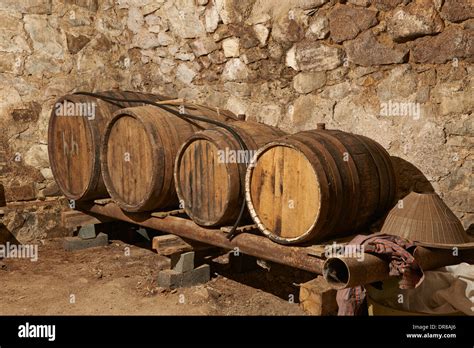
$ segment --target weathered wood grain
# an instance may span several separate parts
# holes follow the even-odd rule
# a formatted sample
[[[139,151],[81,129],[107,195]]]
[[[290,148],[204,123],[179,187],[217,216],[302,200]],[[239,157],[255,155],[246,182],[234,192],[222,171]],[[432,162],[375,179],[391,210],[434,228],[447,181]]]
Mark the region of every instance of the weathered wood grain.
[[[355,232],[387,211],[394,203],[396,187],[395,174],[388,153],[376,142],[366,137],[336,130],[319,129],[297,133],[264,146],[257,154],[256,166],[248,169],[246,179],[246,199],[252,217],[264,234],[273,240],[285,244],[299,243],[308,241],[319,242],[329,238]]]
[[[231,125],[240,136],[246,145],[249,151],[243,152],[238,140],[228,131],[222,128],[214,128],[197,133],[187,140],[177,156],[174,173],[177,192],[187,214],[198,224],[204,226],[220,226],[234,223],[238,215],[244,198],[243,187],[240,177],[244,178],[247,164],[256,150],[266,143],[284,135],[284,132],[273,127],[255,122],[235,121]]]

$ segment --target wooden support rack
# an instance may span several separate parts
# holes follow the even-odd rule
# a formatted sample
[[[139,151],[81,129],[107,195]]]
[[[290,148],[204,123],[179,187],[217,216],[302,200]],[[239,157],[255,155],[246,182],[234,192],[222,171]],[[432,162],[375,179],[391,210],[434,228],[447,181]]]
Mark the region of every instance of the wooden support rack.
[[[119,206],[111,201],[104,201],[98,202],[78,203],[76,209],[86,215],[99,216],[127,222],[175,235],[188,239],[230,250],[238,249],[242,253],[317,274],[322,274],[322,268],[324,261],[324,254],[316,251],[314,246],[288,246],[278,244],[252,230],[244,230],[230,241],[227,237],[227,233],[219,229],[211,229],[200,227],[192,221],[186,218],[174,216],[173,214],[139,213],[130,213],[122,211]],[[320,246],[316,248],[320,251]]]

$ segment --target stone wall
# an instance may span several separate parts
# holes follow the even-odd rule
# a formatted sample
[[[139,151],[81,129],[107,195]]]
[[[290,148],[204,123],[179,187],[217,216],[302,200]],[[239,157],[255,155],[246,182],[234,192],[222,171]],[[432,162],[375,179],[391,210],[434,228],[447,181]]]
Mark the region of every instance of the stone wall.
[[[394,157],[401,180],[401,195],[412,189],[423,190],[433,187],[468,227],[474,222],[474,210],[472,189],[474,80],[474,9],[471,0],[350,0],[346,1],[312,0],[52,0],[0,0],[0,179],[4,183],[7,201],[49,200],[59,195],[48,164],[47,147],[47,122],[54,100],[61,95],[78,90],[132,89],[178,96],[221,107],[291,132],[314,128],[317,122],[325,122],[327,126],[366,135],[380,142]],[[25,239],[38,237],[43,223],[38,222],[24,233]],[[15,218],[12,214],[6,225],[15,231]]]

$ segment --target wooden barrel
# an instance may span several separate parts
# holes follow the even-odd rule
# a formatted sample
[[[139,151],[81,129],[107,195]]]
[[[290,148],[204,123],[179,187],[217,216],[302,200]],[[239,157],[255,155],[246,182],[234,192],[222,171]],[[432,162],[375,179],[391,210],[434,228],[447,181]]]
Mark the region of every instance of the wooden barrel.
[[[216,226],[234,223],[237,218],[244,199],[243,185],[240,178],[244,179],[246,167],[259,147],[286,134],[277,128],[254,122],[232,122],[231,127],[238,133],[248,148],[248,151],[243,151],[238,141],[229,131],[222,128],[213,128],[195,134],[187,140],[180,150],[176,160],[174,175],[176,188],[181,205],[194,222],[203,226]]]
[[[366,137],[336,130],[318,129],[299,133],[282,138],[261,148],[256,155],[256,166],[248,168],[246,178],[246,199],[252,218],[264,234],[274,241],[284,244],[294,244],[308,241],[319,242],[328,238],[354,232],[383,214],[392,207],[395,199],[396,189],[395,173],[388,153],[376,142]]]
[[[89,96],[79,95],[67,95],[57,100],[51,114],[48,131],[48,149],[50,164],[54,177],[61,191],[70,200],[88,200],[109,197],[104,184],[100,169],[100,144],[106,126],[115,111],[121,108],[140,104],[135,103],[109,102]],[[161,96],[136,92],[116,91],[97,92],[108,97],[159,101],[169,98]]]
[[[123,210],[132,212],[145,211],[174,207],[178,206],[178,200],[176,194],[173,177],[174,161],[180,147],[188,138],[198,131],[213,126],[204,122],[199,122],[191,124],[160,108],[153,106],[143,106],[118,110],[107,126],[104,137],[101,162],[105,185],[111,197]],[[226,111],[189,103],[184,105],[186,114],[205,117],[224,122],[236,119],[234,114]],[[180,107],[167,105],[176,111]]]

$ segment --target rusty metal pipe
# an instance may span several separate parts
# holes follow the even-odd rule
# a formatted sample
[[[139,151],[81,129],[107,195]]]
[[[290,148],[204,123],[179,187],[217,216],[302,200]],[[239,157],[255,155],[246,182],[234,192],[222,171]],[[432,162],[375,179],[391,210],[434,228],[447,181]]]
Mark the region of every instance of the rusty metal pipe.
[[[414,256],[420,266],[422,270],[430,270],[450,265],[458,264],[462,262],[474,263],[474,250],[457,250],[458,254],[456,257],[453,253],[453,250],[447,249],[434,249],[418,246],[414,252]]]
[[[149,213],[130,213],[122,211],[115,203],[109,203],[105,205],[80,203],[76,208],[82,211],[101,215],[136,224],[146,227],[169,233],[226,249],[231,250],[237,247],[242,253],[311,272],[318,274],[322,274],[322,268],[324,261],[309,255],[305,247],[298,247],[286,246],[275,243],[263,236],[246,233],[239,234],[231,240],[228,240],[225,233],[217,229],[207,229],[199,226],[190,220],[183,218],[172,216],[161,218],[152,217]]]
[[[326,260],[323,266],[323,276],[334,289],[341,289],[371,283],[389,278],[389,266],[387,262],[374,255],[366,253],[362,262],[359,258],[341,257],[334,257]]]
[[[340,289],[362,285],[385,280],[389,278],[389,266],[387,262],[377,256],[366,253],[362,262],[357,258],[352,258],[336,257],[327,259],[324,263],[323,268],[323,276],[334,289]],[[459,250],[459,256],[454,256],[452,250],[430,249],[418,246],[414,252],[414,256],[422,270],[426,271],[446,266],[460,263],[464,261],[473,263],[474,258],[474,251],[470,250]]]

